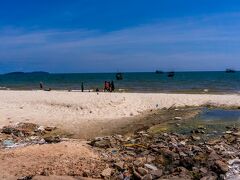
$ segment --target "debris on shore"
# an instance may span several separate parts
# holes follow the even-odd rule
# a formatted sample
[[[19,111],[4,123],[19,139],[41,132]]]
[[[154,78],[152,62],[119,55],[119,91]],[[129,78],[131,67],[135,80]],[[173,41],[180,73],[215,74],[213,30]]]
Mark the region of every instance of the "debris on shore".
[[[21,147],[29,145],[38,144],[53,143],[57,143],[61,141],[61,137],[59,137],[63,134],[55,127],[46,127],[31,123],[18,123],[11,125],[2,127],[0,131],[0,148],[12,148]]]
[[[137,179],[141,180],[164,179],[193,179],[206,180],[229,179],[240,179],[240,130],[236,127],[228,127],[224,135],[218,136],[207,139],[201,136],[206,135],[203,131],[204,127],[199,126],[198,129],[193,129],[191,134],[186,135],[175,133],[167,133],[165,132],[153,134],[146,131],[137,131],[131,135],[116,135],[101,137],[97,137],[92,139],[87,142],[90,146],[86,146],[85,148],[96,154],[99,159],[91,160],[91,163],[89,164],[90,159],[82,157],[73,164],[72,160],[62,164],[51,164],[51,168],[44,168],[44,173],[35,173],[39,171],[36,167],[35,171],[27,169],[26,177],[31,177],[28,179],[34,179],[34,177],[40,175],[49,176],[53,175],[68,176],[74,179],[78,179],[80,177],[104,179],[125,180]],[[53,145],[60,142],[63,138],[59,135],[56,127],[45,127],[30,123],[16,123],[18,124],[2,127],[0,135],[0,149],[5,149],[29,146],[36,144],[44,144]],[[74,157],[70,152],[71,156],[64,154],[66,159],[71,159]],[[76,151],[73,149],[66,149],[66,152]],[[75,142],[75,145],[70,147],[79,147],[76,145],[80,142]],[[62,172],[61,174],[58,174],[58,170]],[[67,148],[67,145],[60,145]],[[25,175],[23,172],[21,175]]]
[[[126,137],[119,135],[95,138],[89,143],[93,148],[97,148],[102,158],[110,166],[102,172],[102,177],[106,179],[121,179],[125,180],[130,179],[142,179],[146,180],[157,179],[199,179],[203,180],[212,179],[232,179],[240,178],[240,131],[236,128],[232,128],[231,131],[220,137],[206,141],[199,136],[187,135],[183,135],[175,133],[163,133],[151,135],[144,131],[136,133],[130,137]]]

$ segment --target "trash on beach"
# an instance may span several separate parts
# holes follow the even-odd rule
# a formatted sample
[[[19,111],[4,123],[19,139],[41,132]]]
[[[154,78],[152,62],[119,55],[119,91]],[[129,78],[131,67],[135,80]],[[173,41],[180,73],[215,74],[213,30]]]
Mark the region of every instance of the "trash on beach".
[[[59,143],[61,140],[61,136],[57,135],[58,131],[54,131],[58,129],[55,127],[48,127],[40,126],[36,124],[32,123],[14,123],[16,124],[5,126],[3,126],[0,131],[2,136],[2,144],[1,148],[14,148],[21,147],[34,144],[56,143]]]

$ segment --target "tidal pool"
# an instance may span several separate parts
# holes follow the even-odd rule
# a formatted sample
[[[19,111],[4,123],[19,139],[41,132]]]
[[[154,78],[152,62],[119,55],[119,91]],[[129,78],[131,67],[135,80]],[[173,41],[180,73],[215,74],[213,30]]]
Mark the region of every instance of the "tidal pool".
[[[191,134],[193,130],[199,129],[198,130],[205,136],[211,136],[224,134],[225,132],[231,128],[236,127],[240,127],[240,110],[233,110],[219,109],[203,108],[199,114],[193,118],[189,120],[187,120],[175,121],[157,125],[158,126],[151,128],[152,132],[174,132],[182,134]]]

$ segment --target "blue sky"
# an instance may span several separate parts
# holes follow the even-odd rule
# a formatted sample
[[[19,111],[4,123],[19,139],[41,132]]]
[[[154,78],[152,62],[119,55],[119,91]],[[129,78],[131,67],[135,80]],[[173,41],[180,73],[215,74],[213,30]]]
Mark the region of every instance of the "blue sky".
[[[240,69],[240,1],[235,0],[131,0],[10,0],[1,0],[0,5],[0,73],[12,71],[36,71],[40,70],[52,72],[114,72],[118,70],[123,71],[155,71],[155,69],[180,71],[205,70],[223,70],[227,68]]]

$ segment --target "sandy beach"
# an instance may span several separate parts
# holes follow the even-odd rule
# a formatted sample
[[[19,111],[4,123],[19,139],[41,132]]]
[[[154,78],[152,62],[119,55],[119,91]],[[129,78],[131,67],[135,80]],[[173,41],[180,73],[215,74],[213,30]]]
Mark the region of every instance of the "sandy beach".
[[[201,106],[207,104],[217,106],[236,107],[240,106],[240,96],[236,94],[228,95],[191,94],[179,94],[147,93],[89,93],[75,92],[53,91],[49,92],[39,91],[1,91],[0,94],[0,125],[5,125],[18,122],[30,122],[45,125],[57,126],[67,130],[82,131],[90,130],[95,126],[97,126],[101,123],[113,123],[122,118],[132,117],[143,114],[148,111],[157,109],[168,108],[172,106],[180,107],[185,106]]]

